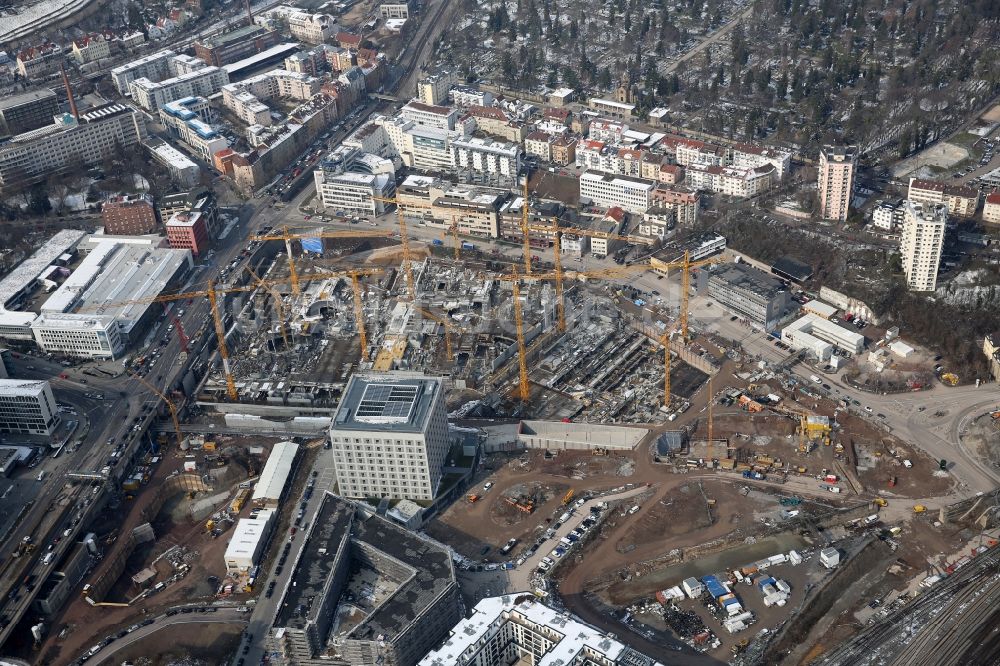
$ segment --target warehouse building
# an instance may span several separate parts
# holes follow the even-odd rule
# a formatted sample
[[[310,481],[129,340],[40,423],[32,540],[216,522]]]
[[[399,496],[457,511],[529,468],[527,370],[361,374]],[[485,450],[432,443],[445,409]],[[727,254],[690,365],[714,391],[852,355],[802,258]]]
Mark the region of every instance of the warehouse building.
[[[788,292],[780,280],[744,263],[734,263],[712,272],[708,282],[708,292],[718,303],[758,328],[766,330],[773,330],[779,321],[791,308],[792,301]]]
[[[834,347],[854,355],[860,354],[864,348],[864,336],[856,332],[840,326],[814,313],[809,313],[790,324],[782,330],[781,339],[793,349],[806,349],[820,361],[826,361],[830,359]]]
[[[58,425],[59,420],[56,402],[48,382],[35,380],[0,379],[0,432],[12,434],[50,436]]]
[[[252,499],[253,507],[276,508],[285,494],[288,481],[294,465],[298,450],[298,444],[288,441],[276,443],[272,449],[254,489]]]
[[[477,603],[471,616],[457,624],[444,644],[428,654],[419,662],[419,666],[504,666],[515,663],[525,663],[537,666],[557,666],[573,664],[591,664],[605,666],[663,666],[658,662],[618,641],[613,634],[606,634],[566,613],[545,605],[531,592],[523,592],[499,597],[484,598]]]
[[[267,542],[273,527],[275,510],[266,509],[258,513],[257,518],[243,518],[238,521],[224,555],[227,571],[232,572],[245,572],[249,570],[260,562],[264,554]]]
[[[430,501],[435,498],[442,476],[442,467],[449,449],[448,430],[441,379],[416,373],[396,372],[390,373],[352,376],[345,390],[330,432],[330,436],[340,492],[350,498],[379,497]]]
[[[462,603],[449,550],[328,492],[324,497],[292,576],[296,583],[286,590],[269,638],[269,650],[278,653],[280,663],[327,664],[334,666],[414,666],[462,618]],[[374,578],[379,590],[372,596],[349,593],[359,587],[370,587]],[[360,619],[349,623],[336,620],[349,614]]]

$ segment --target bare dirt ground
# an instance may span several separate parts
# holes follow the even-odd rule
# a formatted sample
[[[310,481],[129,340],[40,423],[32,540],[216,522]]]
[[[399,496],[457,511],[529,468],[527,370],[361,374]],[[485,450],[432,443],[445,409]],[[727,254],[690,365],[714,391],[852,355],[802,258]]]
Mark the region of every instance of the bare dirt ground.
[[[987,464],[995,465],[1000,464],[1000,419],[995,419],[986,414],[973,421],[962,436],[962,440],[965,447],[974,453]]]
[[[900,162],[894,167],[893,172],[896,177],[902,177],[912,173],[924,167],[931,166],[948,168],[966,159],[969,154],[965,148],[946,142],[941,142],[907,159]]]
[[[988,111],[981,116],[982,119],[991,123],[996,122],[1000,122],[1000,105],[996,105]]]
[[[162,629],[119,651],[111,662],[115,664],[130,663],[140,666],[166,666],[170,664],[182,663],[188,666],[208,666],[226,663],[236,652],[239,646],[242,629],[239,625],[213,624],[207,623],[194,626],[181,624]]]
[[[667,537],[678,537],[710,528],[718,520],[708,502],[709,494],[723,494],[719,484],[708,484],[709,489],[703,481],[695,481],[677,487],[659,498],[649,511],[645,512],[639,520],[631,522],[616,543],[616,551],[625,553],[650,543],[660,543]],[[727,514],[725,524],[731,524],[739,515],[730,513],[731,505],[723,505],[723,509]]]
[[[601,490],[616,487],[634,480],[621,474],[633,472],[638,454],[633,452],[605,457],[582,451],[564,451],[547,458],[542,451],[530,451],[518,456],[492,456],[488,462],[496,471],[482,480],[495,483],[489,491],[483,492],[480,485],[469,490],[482,496],[476,503],[458,501],[424,528],[431,536],[455,547],[457,551],[469,557],[481,558],[484,545],[495,551],[512,537],[522,541],[547,526],[562,508],[565,493],[572,488],[577,496],[588,490]],[[508,500],[527,506],[529,498],[534,509],[530,512],[523,511],[512,505]]]

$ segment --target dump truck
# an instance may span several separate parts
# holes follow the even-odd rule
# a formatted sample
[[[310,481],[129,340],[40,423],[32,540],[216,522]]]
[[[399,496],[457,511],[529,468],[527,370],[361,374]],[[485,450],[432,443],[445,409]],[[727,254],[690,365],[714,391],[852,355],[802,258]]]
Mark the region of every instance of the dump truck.
[[[480,496],[476,494],[471,494],[467,496],[467,500],[469,503],[473,503],[477,502],[480,498]]]

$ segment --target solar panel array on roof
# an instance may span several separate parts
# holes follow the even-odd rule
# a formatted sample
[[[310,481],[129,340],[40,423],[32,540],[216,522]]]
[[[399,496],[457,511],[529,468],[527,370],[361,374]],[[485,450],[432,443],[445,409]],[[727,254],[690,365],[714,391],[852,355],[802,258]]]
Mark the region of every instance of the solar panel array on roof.
[[[404,420],[408,419],[414,407],[418,391],[418,386],[383,384],[374,384],[367,386],[356,411],[356,418],[360,420],[366,418],[396,418]]]

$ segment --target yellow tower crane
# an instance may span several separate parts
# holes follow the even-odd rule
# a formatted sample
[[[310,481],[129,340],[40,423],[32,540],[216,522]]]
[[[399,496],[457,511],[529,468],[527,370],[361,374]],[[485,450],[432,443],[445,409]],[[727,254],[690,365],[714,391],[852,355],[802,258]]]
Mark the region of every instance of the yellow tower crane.
[[[411,255],[405,217],[402,208],[399,203],[398,197],[387,198],[371,196],[372,200],[383,203],[393,203],[396,207],[397,219],[403,255],[403,268],[407,283],[409,299],[411,301],[415,300],[416,286],[412,270]]]
[[[180,427],[179,420],[176,408],[173,402],[163,393],[140,375],[130,371],[129,374],[143,385],[158,396],[166,405],[170,413],[176,435],[178,449],[179,451],[183,440],[183,436]]]
[[[417,306],[415,309],[431,320],[441,325],[444,329],[444,335],[446,354],[449,361],[454,360],[453,345],[452,347],[451,335],[454,330],[453,324],[445,317],[439,316],[428,310]]]
[[[286,350],[290,349],[290,344],[285,323],[285,317],[283,300],[280,292],[271,285],[265,284],[262,279],[252,268],[248,262],[246,269],[258,286],[266,290],[270,293],[275,304],[275,309],[278,315],[278,320],[279,328]]]
[[[563,303],[564,284],[563,269],[561,259],[561,240],[562,234],[569,233],[587,237],[620,240],[632,243],[650,244],[652,241],[643,237],[625,236],[599,231],[594,231],[575,228],[558,226],[558,219],[552,217],[550,226],[528,225],[525,219],[525,225],[529,231],[535,231],[549,233],[553,236],[554,264],[554,270],[557,299],[559,330],[564,332],[566,328],[564,301]],[[640,264],[643,270],[650,266],[644,264]]]
[[[265,235],[252,237],[251,240],[264,242],[269,241],[284,241],[288,258],[289,272],[289,282],[294,296],[300,295],[300,278],[295,263],[293,249],[291,244],[292,240],[300,240],[318,238],[324,239],[355,238],[372,238],[379,237],[386,238],[394,236],[393,232],[387,231],[357,231],[351,230],[330,232],[317,230],[312,232],[302,232],[290,233],[287,226],[282,228],[282,234],[273,233]]]
[[[521,224],[521,228],[523,240],[523,258],[526,275],[531,275],[531,257],[529,217],[530,213],[529,206],[528,177],[524,176],[522,181],[523,185],[523,195],[521,211],[522,215]]]
[[[515,271],[513,277],[513,293],[516,334],[518,349],[519,377],[519,395],[522,402],[526,404],[530,396],[530,389],[528,375],[526,355],[527,355],[523,325],[523,316],[520,298],[520,280],[515,267]]]
[[[171,302],[203,297],[208,299],[216,333],[218,346],[229,398],[234,401],[239,399],[229,362],[229,351],[226,339],[224,326],[218,302],[220,294],[251,292],[261,286],[285,283],[291,280],[291,276],[287,277],[261,280],[251,285],[245,285],[222,288],[217,288],[214,281],[209,281],[206,289],[181,293],[169,294],[143,299],[130,300],[113,303],[101,303],[101,308],[135,304]],[[355,284],[356,294],[359,287],[355,276],[382,274],[382,269],[356,269],[351,271],[328,272],[309,274],[308,279],[323,279],[350,276]],[[362,320],[358,322],[359,331],[365,326]]]
[[[712,376],[709,375],[707,388],[708,392],[708,404],[707,408],[708,414],[708,444],[712,443],[714,434],[713,411],[714,396],[712,390]]]
[[[694,261],[690,261],[690,252],[685,250],[683,258],[673,262],[663,262],[654,258],[651,262],[651,266],[656,270],[667,272],[672,268],[682,268],[681,302],[679,318],[682,337],[685,343],[689,340],[688,321],[688,316],[690,296],[690,270],[703,266],[721,262],[725,260],[720,256]]]

